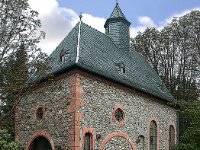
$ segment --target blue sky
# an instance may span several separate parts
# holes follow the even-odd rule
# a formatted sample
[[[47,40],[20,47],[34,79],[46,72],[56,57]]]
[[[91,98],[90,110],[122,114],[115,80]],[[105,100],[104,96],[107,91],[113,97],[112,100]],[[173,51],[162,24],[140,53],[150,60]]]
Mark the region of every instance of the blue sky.
[[[42,30],[46,32],[46,38],[40,42],[39,46],[47,53],[51,53],[62,40],[66,36],[79,20],[79,16],[80,12],[83,12],[83,22],[84,22],[102,32],[104,32],[104,24],[106,20],[110,15],[116,3],[116,0],[29,0],[29,3],[32,9],[37,10],[42,23]],[[200,10],[200,0],[118,0],[120,7],[128,20],[132,23],[130,30],[131,37],[135,37],[139,31],[143,32],[147,27],[155,27],[161,29],[175,17],[183,16],[185,14],[193,10]]]
[[[130,21],[137,26],[138,25],[137,18],[140,16],[148,16],[153,19],[156,24],[160,24],[164,20],[174,15],[174,14],[178,14],[190,9],[200,8],[200,0],[118,0],[121,8],[123,11],[125,15],[129,20]],[[116,2],[115,0],[58,0],[60,6],[70,8],[77,12],[89,13],[95,16],[107,18],[110,14],[114,7]]]

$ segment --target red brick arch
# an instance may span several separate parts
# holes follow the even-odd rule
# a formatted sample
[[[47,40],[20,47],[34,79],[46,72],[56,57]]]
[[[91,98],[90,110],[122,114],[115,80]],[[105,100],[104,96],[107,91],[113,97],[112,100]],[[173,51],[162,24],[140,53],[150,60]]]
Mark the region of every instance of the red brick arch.
[[[31,150],[31,147],[33,142],[37,137],[41,136],[47,139],[49,142],[52,148],[52,150],[55,150],[53,140],[50,136],[51,135],[49,135],[44,131],[40,131],[42,130],[35,132],[30,138],[28,141],[27,145],[26,146],[25,150]]]
[[[131,146],[132,148],[132,150],[135,150],[136,148],[136,146],[131,140],[128,136],[128,135],[120,131],[117,131],[112,133],[108,135],[107,135],[103,141],[100,146],[100,150],[104,150],[105,145],[114,137],[121,137],[127,140]]]

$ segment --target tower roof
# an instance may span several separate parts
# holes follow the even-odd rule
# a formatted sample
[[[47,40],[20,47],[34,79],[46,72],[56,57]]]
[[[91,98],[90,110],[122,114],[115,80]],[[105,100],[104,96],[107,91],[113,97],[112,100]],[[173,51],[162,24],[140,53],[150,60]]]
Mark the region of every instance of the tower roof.
[[[126,19],[125,16],[120,8],[118,3],[116,3],[116,5],[110,17],[111,18],[116,18],[120,17]]]
[[[116,5],[112,13],[111,14],[110,18],[107,19],[104,26],[106,28],[109,23],[118,22],[122,22],[128,25],[129,27],[131,23],[128,21],[120,8],[118,3],[116,3]]]

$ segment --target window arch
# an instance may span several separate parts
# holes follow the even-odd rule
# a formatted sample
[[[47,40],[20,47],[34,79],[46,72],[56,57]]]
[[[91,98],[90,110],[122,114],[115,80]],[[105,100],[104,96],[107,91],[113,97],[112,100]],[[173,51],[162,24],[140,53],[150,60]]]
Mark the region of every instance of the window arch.
[[[112,110],[112,117],[113,123],[114,121],[117,125],[121,126],[125,124],[125,113],[121,105],[119,104],[115,104],[115,106]]]
[[[46,110],[45,106],[41,105],[42,106],[38,106],[36,109],[35,116],[35,120],[41,120],[45,119],[45,110]]]
[[[150,145],[149,143],[150,148],[148,149],[153,150],[157,150],[157,137],[158,139],[157,134],[157,125],[155,121],[154,120],[150,122],[150,134],[149,141]]]
[[[175,129],[173,125],[170,125],[169,130],[169,150],[173,150],[175,146]]]
[[[84,142],[84,150],[92,150],[93,145],[92,144],[92,140],[93,138],[91,133],[89,132],[88,131],[85,135]]]

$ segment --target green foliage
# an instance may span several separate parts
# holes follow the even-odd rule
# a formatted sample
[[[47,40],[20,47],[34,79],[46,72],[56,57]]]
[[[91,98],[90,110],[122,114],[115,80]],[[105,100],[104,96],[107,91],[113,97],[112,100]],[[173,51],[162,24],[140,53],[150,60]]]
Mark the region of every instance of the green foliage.
[[[11,135],[5,130],[0,130],[0,149],[3,150],[19,150],[18,144],[12,141],[11,139]]]
[[[200,28],[200,11],[196,10],[198,11],[193,11],[181,17],[174,18],[171,23],[167,25],[160,31],[154,28],[147,28],[143,33],[139,33],[132,41],[133,49],[143,54],[151,64],[152,66],[157,72],[178,103],[172,105],[181,110],[179,120],[180,139],[180,143],[177,147],[177,150],[196,150],[200,149],[200,103],[197,101],[199,97],[200,86],[199,82],[200,76],[200,38],[199,34]]]
[[[38,30],[41,26],[40,20],[38,18],[38,13],[30,8],[28,4],[28,0],[1,0],[0,3],[0,66],[0,114],[0,123],[3,128],[7,129],[10,134],[14,139],[14,121],[15,107],[19,102],[19,98],[23,91],[28,81],[30,81],[32,75],[38,72],[46,72],[48,68],[44,62],[47,56],[45,53],[41,52],[41,49],[37,47],[37,45],[42,37],[44,39],[44,31],[39,34]]]
[[[188,102],[181,103],[181,108],[180,117],[182,118],[180,121],[180,125],[184,126],[180,129],[184,129],[184,131],[182,131],[182,133],[180,137],[180,143],[181,144],[177,145],[176,150],[198,150],[200,146],[200,109],[200,102],[196,101],[198,102],[192,102],[188,103]]]
[[[167,87],[171,92],[175,98],[175,99],[179,101],[184,100],[197,100],[199,95],[198,91],[199,85],[198,84],[200,76],[200,38],[199,34],[200,28],[200,11],[193,11],[181,17],[174,18],[170,24],[166,25],[163,29],[159,31],[154,28],[147,28],[143,33],[139,33],[139,35],[132,39],[132,45],[134,50],[138,51],[143,54],[152,65],[152,66],[157,72]]]

